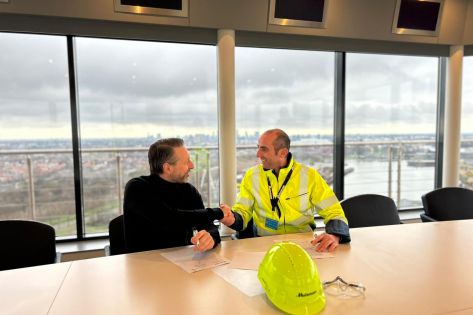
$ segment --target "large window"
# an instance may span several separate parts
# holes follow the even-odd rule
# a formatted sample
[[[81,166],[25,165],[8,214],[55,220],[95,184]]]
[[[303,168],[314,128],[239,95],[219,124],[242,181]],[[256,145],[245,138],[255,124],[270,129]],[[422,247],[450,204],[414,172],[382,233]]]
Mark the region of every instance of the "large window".
[[[463,72],[462,95],[462,109],[461,132],[460,171],[459,169],[460,181],[460,185],[467,188],[473,189],[473,56],[464,57],[463,64]]]
[[[30,219],[44,222],[55,226],[57,237],[76,234],[70,109],[68,78],[66,37],[52,36],[0,33],[0,127],[0,219]]]
[[[237,172],[239,180],[247,168],[257,163],[256,152],[256,147],[259,135],[267,129],[280,128],[286,131],[291,139],[291,151],[299,162],[315,167],[328,182],[332,185],[333,163],[334,63],[334,53],[294,50],[250,48],[236,47],[236,101],[237,153],[238,157]]]
[[[76,38],[81,144],[82,156],[83,192],[86,235],[107,231],[108,222],[122,211],[123,188],[130,178],[149,174],[147,151],[150,144],[162,137],[183,137],[196,167],[191,174],[191,181],[201,193],[207,206],[216,206],[218,202],[219,185],[217,139],[216,51],[214,46],[101,39]]]
[[[149,174],[147,151],[150,144],[162,137],[183,137],[196,167],[191,174],[191,181],[201,193],[206,206],[218,206],[219,191],[216,46],[76,37],[72,39],[75,45],[74,63],[76,67],[78,126],[80,161],[81,196],[75,196],[72,132],[66,37],[58,36],[0,33],[2,52],[0,56],[0,219],[31,219],[45,222],[54,226],[59,237],[80,238],[106,234],[109,220],[122,212],[124,187],[129,178]],[[421,206],[420,195],[434,188],[435,133],[436,127],[438,58],[348,53],[346,61],[346,121],[334,122],[345,125],[345,198],[362,193],[375,193],[391,196],[401,209]],[[260,134],[267,129],[282,128],[292,137],[291,150],[296,160],[317,169],[329,184],[333,185],[334,94],[335,53],[301,50],[236,47],[236,74],[237,177],[239,181],[246,169],[256,164],[256,145]],[[471,188],[473,184],[473,92],[473,57],[466,57],[464,62],[461,167],[460,173],[462,184]],[[76,227],[82,221],[83,234],[79,236]]]
[[[437,93],[438,58],[426,57],[396,56],[365,54],[347,54],[346,95],[346,108],[345,179],[345,197],[366,193],[384,194],[393,198],[399,208],[408,207],[416,207],[421,205],[421,195],[434,188],[435,166],[435,145]]]
[[[219,186],[217,139],[216,55],[214,46],[83,38],[75,38],[78,94],[79,129],[82,179],[82,215],[84,235],[77,235],[77,224],[72,151],[72,132],[66,37],[60,36],[30,35],[0,33],[2,52],[0,56],[0,124],[0,219],[29,219],[46,222],[54,226],[58,237],[83,237],[106,233],[109,220],[121,213],[124,186],[131,177],[149,174],[147,151],[150,144],[162,137],[183,137],[190,151],[196,168],[191,174],[191,181],[200,191],[207,206],[217,206]]]

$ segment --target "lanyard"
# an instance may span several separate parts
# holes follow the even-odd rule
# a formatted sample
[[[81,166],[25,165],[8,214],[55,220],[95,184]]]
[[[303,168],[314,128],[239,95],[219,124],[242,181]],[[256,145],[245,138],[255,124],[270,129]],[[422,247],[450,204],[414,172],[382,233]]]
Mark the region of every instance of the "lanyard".
[[[294,168],[294,164],[291,169],[288,173],[285,179],[276,196],[275,198],[273,195],[271,184],[269,179],[267,176],[267,180],[269,189],[269,194],[272,207],[273,212],[274,211],[276,210],[279,218],[281,215],[281,211],[279,207],[278,203],[280,196],[291,176]]]

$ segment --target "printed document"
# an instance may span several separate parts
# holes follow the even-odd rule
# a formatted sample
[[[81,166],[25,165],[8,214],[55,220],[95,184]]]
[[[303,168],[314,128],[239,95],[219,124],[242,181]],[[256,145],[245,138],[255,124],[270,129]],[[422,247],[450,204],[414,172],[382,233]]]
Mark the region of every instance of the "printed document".
[[[162,253],[160,254],[164,257],[180,267],[189,273],[193,273],[199,271],[212,268],[226,264],[227,264],[231,261],[211,251],[204,252],[200,252],[194,251],[193,247],[184,247]]]

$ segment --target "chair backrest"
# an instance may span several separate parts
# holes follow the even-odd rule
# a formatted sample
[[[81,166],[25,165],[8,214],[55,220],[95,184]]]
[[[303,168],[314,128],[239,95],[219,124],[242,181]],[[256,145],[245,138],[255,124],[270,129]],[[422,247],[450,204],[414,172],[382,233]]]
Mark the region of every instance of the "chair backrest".
[[[432,191],[423,195],[422,200],[425,214],[434,219],[439,221],[450,220],[473,219],[473,190],[457,187],[444,187]]]
[[[392,199],[386,196],[373,194],[363,194],[348,198],[342,201],[341,204],[347,218],[349,227],[352,228],[373,226],[388,225],[401,224],[397,207]]]
[[[113,219],[109,223],[109,228],[110,250],[110,255],[116,255],[123,254],[127,252],[125,247],[124,224],[124,218],[122,214]]]
[[[0,270],[20,268],[55,263],[56,259],[56,248],[55,231],[53,227],[47,224],[34,221],[18,220],[2,220],[0,223]]]

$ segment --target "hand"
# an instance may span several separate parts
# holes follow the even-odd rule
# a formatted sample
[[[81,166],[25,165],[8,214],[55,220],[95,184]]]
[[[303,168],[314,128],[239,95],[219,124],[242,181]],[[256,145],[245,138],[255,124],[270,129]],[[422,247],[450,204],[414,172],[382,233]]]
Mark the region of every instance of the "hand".
[[[199,251],[201,252],[209,250],[213,248],[215,243],[210,233],[205,230],[201,230],[196,233],[191,239],[191,243],[195,245],[194,249],[195,251]]]
[[[231,226],[235,221],[235,217],[231,209],[228,205],[222,203],[221,205],[220,203],[220,208],[222,211],[224,215],[224,217],[219,221],[223,224],[227,226]]]
[[[312,245],[315,245],[315,250],[318,252],[328,251],[330,252],[334,250],[339,244],[340,237],[335,235],[324,233],[322,233],[314,238],[311,242]]]

